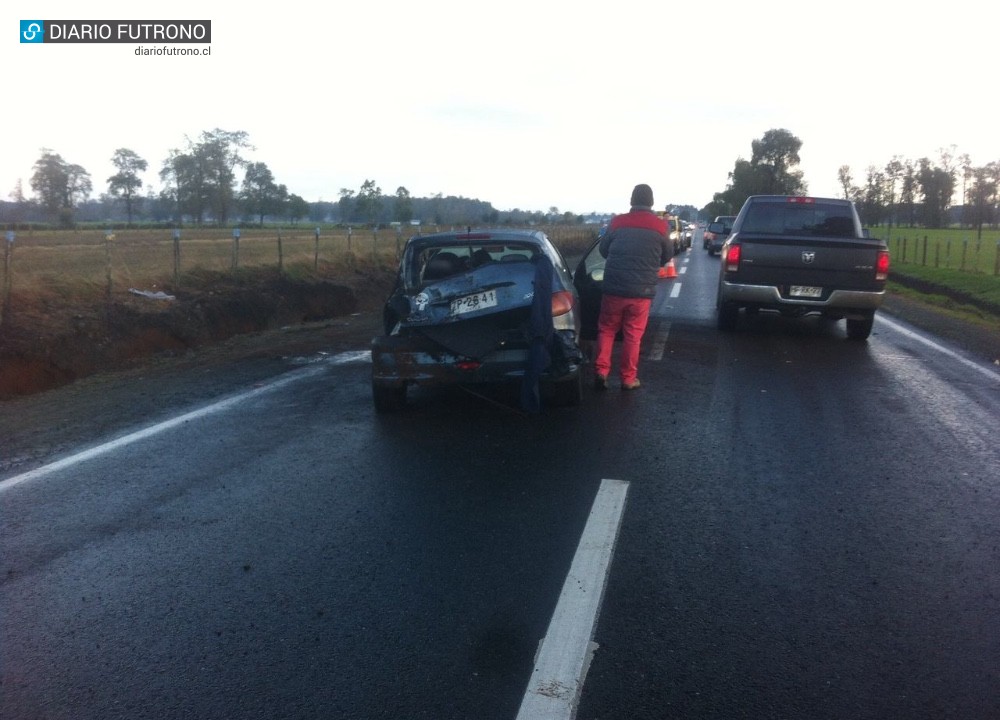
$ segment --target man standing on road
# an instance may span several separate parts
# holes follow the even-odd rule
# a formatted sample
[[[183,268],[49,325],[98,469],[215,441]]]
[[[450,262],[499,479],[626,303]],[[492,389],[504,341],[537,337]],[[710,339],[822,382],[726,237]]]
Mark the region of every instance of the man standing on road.
[[[598,322],[595,367],[595,387],[600,390],[607,389],[608,376],[611,372],[613,344],[619,329],[623,336],[619,370],[623,391],[639,388],[638,367],[641,340],[646,328],[651,303],[656,291],[659,268],[670,260],[673,254],[665,221],[652,211],[653,195],[650,185],[640,184],[635,186],[631,196],[631,209],[629,213],[615,216],[599,246],[600,254],[606,258],[602,302]]]

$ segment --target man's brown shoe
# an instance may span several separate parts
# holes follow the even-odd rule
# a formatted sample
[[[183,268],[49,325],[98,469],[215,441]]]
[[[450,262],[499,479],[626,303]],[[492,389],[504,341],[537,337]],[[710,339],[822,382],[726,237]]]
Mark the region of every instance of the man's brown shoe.
[[[597,374],[594,379],[594,385],[595,389],[600,391],[607,390],[608,386],[607,380],[607,376],[603,375]]]
[[[637,379],[630,383],[622,383],[622,390],[634,390],[640,388],[640,381]]]

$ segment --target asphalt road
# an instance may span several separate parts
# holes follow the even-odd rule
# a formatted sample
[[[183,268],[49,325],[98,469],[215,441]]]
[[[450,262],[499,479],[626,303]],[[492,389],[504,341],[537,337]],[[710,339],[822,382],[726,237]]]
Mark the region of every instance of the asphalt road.
[[[373,414],[364,352],[336,352],[255,365],[251,381],[210,398],[192,392],[204,378],[180,375],[177,389],[153,416],[118,428],[96,423],[93,433],[69,443],[47,442],[52,457],[33,455],[0,478],[0,718],[48,718],[516,718],[534,674],[536,653],[569,581],[565,582],[604,479],[624,481],[628,488],[576,718],[1000,718],[1000,376],[996,369],[884,315],[867,344],[847,341],[843,323],[749,317],[730,335],[714,329],[714,284],[719,262],[696,247],[679,262],[680,277],[662,284],[644,346],[639,392],[586,390],[582,405],[527,418],[516,411],[516,393],[418,392],[405,412],[384,418]],[[33,428],[26,412],[18,447]]]

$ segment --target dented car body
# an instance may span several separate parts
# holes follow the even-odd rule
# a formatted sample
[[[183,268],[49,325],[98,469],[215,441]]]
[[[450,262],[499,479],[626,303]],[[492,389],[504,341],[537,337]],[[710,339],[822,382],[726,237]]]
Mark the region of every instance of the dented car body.
[[[409,385],[472,384],[510,381],[537,382],[552,389],[557,403],[574,405],[580,398],[580,353],[577,345],[580,325],[577,295],[563,257],[542,232],[509,230],[484,232],[444,233],[412,237],[404,246],[396,284],[383,309],[384,333],[372,340],[372,392],[377,411],[391,411],[404,405]]]

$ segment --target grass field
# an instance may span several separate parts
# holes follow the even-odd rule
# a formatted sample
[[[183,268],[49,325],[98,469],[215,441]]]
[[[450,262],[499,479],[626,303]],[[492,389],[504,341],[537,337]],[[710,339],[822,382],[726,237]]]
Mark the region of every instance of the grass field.
[[[984,230],[980,239],[974,230],[953,228],[938,230],[927,230],[920,228],[873,228],[870,235],[887,240],[892,258],[891,280],[895,277],[894,290],[916,296],[923,296],[926,301],[939,306],[953,308],[961,304],[963,298],[972,299],[979,307],[976,312],[985,312],[1000,321],[1000,230]],[[930,287],[914,292],[913,284]]]
[[[370,229],[321,228],[318,237],[313,227],[291,229],[259,228],[240,229],[238,240],[231,229],[199,228],[182,229],[176,240],[172,229],[116,229],[110,236],[102,229],[24,232],[17,233],[13,244],[6,244],[2,272],[5,295],[36,297],[77,302],[89,297],[125,292],[131,288],[150,290],[184,286],[185,278],[200,272],[231,272],[238,277],[241,269],[271,267],[293,276],[309,275],[321,267],[331,271],[354,258],[370,259],[377,263],[394,264],[408,235],[391,228],[374,231]],[[581,251],[592,239],[596,230],[589,226],[544,228],[544,231],[568,253]]]

